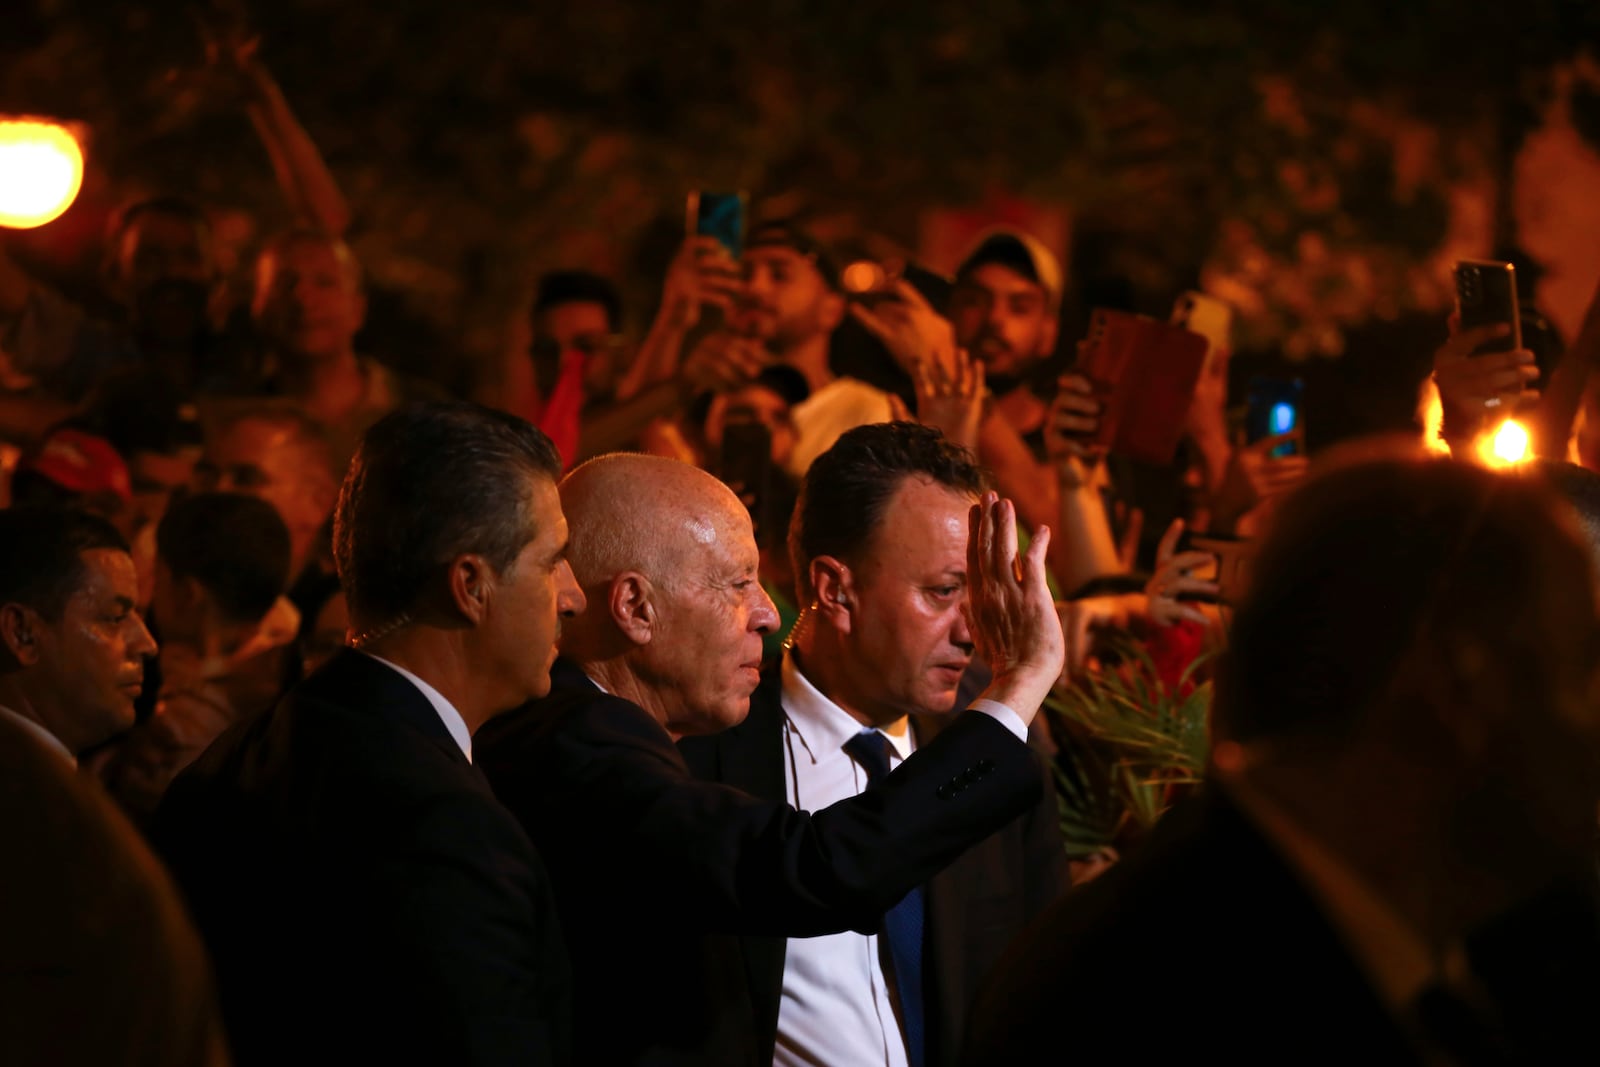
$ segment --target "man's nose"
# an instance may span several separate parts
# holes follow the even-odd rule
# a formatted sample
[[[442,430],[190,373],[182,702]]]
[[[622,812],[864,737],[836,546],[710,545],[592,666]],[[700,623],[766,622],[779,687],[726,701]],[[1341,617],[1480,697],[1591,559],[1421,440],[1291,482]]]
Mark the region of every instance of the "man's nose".
[[[577,582],[568,562],[564,559],[560,565],[557,577],[559,584],[557,599],[558,613],[564,617],[573,617],[583,612],[587,605],[586,597],[581,587]]]
[[[159,647],[149,630],[142,617],[137,613],[133,613],[133,621],[137,631],[129,645],[130,658],[141,658],[153,656],[157,654]]]
[[[969,654],[974,650],[975,646],[966,608],[966,601],[963,597],[962,605],[953,622],[950,634],[950,640],[953,645]]]
[[[757,603],[750,617],[750,628],[764,636],[776,631],[781,622],[776,607],[764,589],[758,583],[754,586],[757,596]]]

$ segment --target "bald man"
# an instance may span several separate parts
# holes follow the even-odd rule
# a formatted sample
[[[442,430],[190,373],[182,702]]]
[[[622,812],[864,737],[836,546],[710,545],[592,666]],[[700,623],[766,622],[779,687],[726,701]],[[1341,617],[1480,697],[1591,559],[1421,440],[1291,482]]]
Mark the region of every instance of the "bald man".
[[[575,968],[575,1055],[585,1064],[676,1063],[759,1064],[761,1057],[747,973],[734,933],[797,936],[878,928],[884,913],[945,864],[1031,807],[1043,789],[1041,771],[1025,742],[1026,719],[1047,694],[1063,660],[1062,636],[1044,580],[1042,530],[1025,560],[1017,559],[1014,509],[989,495],[975,511],[972,555],[974,636],[989,662],[1007,664],[976,707],[868,791],[812,814],[693,778],[673,742],[682,736],[719,731],[742,720],[759,679],[760,640],[777,618],[757,579],[757,551],[746,509],[727,488],[697,468],[653,457],[615,454],[579,466],[560,485],[570,531],[569,560],[590,608],[565,626],[551,694],[487,725],[474,741],[478,763],[545,856]]]
[[[365,430],[390,411],[411,402],[445,399],[444,390],[356,352],[355,340],[364,322],[367,305],[359,263],[344,241],[312,230],[294,230],[272,239],[258,258],[252,317],[269,350],[266,373],[258,391],[288,403],[324,427],[338,473],[342,475]]]

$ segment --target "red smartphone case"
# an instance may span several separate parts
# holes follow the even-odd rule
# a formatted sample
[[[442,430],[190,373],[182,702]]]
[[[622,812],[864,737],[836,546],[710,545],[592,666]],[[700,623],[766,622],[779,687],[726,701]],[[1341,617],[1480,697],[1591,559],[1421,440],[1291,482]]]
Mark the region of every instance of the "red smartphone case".
[[[1200,334],[1147,317],[1108,309],[1094,309],[1079,368],[1093,383],[1103,408],[1095,442],[1128,457],[1158,465],[1171,464],[1183,432],[1183,426],[1208,349],[1208,341]]]

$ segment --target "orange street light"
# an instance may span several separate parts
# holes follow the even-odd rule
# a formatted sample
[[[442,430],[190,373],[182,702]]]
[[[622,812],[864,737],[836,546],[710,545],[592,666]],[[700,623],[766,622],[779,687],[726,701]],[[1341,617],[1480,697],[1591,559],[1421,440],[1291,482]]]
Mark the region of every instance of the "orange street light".
[[[73,202],[82,186],[84,165],[83,152],[76,138],[62,124],[36,119],[0,119],[0,226],[21,229],[39,227],[59,217]]]

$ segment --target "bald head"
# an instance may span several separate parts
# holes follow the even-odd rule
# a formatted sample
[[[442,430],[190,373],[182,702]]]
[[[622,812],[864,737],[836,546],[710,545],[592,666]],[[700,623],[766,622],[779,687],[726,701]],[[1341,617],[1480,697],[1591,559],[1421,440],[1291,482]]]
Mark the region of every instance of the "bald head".
[[[560,494],[570,531],[569,561],[580,585],[586,589],[606,583],[622,572],[636,571],[659,583],[671,584],[682,571],[686,560],[698,550],[750,524],[745,508],[732,491],[709,473],[686,463],[654,456],[618,453],[595,458],[574,469],[560,484]]]
[[[748,512],[732,491],[706,472],[682,462],[635,454],[613,454],[583,463],[561,482],[560,494],[569,529],[568,560],[590,606],[564,627],[560,648],[608,692],[629,699],[652,714],[675,737],[721,730],[742,720],[759,677],[763,636],[778,625],[777,613],[758,580],[759,556]]]

